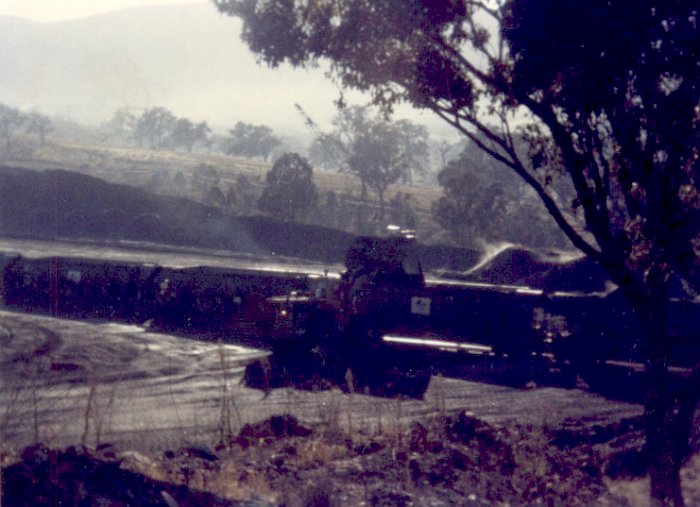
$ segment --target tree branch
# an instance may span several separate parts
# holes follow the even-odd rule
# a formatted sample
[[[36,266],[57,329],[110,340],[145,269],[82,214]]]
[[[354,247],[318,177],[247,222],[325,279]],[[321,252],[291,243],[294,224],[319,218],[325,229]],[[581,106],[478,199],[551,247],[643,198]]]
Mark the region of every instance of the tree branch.
[[[475,134],[463,126],[457,117],[453,118],[449,117],[447,113],[435,105],[432,110],[446,122],[454,127],[473,142],[482,150],[497,160],[503,163],[515,171],[537,194],[556,223],[577,248],[595,260],[602,260],[601,251],[584,239],[568,221],[554,199],[549,195],[544,187],[524,166],[518,159],[510,159],[497,152],[487,145]],[[487,127],[474,119],[466,121],[481,131],[490,131]],[[496,135],[491,132],[492,137]]]
[[[571,135],[560,122],[553,110],[528,97],[518,98],[549,128],[555,142],[561,151],[564,159],[564,164],[571,178],[582,205],[587,224],[601,249],[605,250],[610,241],[610,231],[606,226],[608,222],[607,209],[597,210],[595,197],[584,176],[584,170],[585,162],[575,149]]]

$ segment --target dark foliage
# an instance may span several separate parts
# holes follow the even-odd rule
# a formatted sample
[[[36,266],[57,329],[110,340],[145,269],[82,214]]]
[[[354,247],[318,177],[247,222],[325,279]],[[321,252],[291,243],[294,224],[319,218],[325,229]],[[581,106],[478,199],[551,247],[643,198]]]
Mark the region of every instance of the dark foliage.
[[[295,153],[285,153],[274,164],[266,176],[266,186],[258,202],[258,207],[276,218],[293,221],[305,218],[318,204],[318,191],[312,179],[312,168],[305,158]]]

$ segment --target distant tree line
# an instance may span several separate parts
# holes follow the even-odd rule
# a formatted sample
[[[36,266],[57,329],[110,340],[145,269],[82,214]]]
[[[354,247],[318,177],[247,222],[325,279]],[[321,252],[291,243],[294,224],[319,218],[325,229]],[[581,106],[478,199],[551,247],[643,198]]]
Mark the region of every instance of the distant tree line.
[[[124,139],[132,139],[140,147],[158,150],[163,149],[183,149],[191,153],[196,146],[207,146],[211,130],[206,121],[196,123],[186,118],[176,117],[169,109],[162,107],[153,107],[147,109],[138,117],[125,108],[117,110],[108,124],[111,131]]]
[[[211,129],[206,121],[195,122],[187,118],[179,117],[165,107],[158,106],[145,109],[139,117],[126,108],[118,109],[106,126],[110,132],[123,140],[136,143],[139,147],[157,150],[172,150],[183,149],[188,152],[192,152],[197,148],[211,151],[216,143],[218,150],[226,154],[251,158],[259,157],[267,161],[275,149],[282,146],[282,140],[276,136],[270,127],[239,122],[224,137],[212,135]]]
[[[426,173],[429,162],[429,137],[426,128],[404,120],[392,122],[367,107],[351,107],[340,110],[333,122],[334,129],[328,133],[318,130],[309,151],[310,160],[296,153],[284,153],[284,142],[270,127],[239,122],[224,136],[212,135],[206,122],[195,123],[185,118],[178,118],[166,108],[154,107],[146,110],[138,117],[126,109],[117,110],[107,126],[112,133],[141,147],[152,149],[183,149],[190,152],[198,148],[218,151],[228,155],[269,160],[277,154],[276,160],[265,182],[250,182],[244,176],[241,181],[222,183],[218,169],[208,164],[202,164],[193,171],[189,181],[185,174],[170,176],[166,170],[156,171],[148,184],[155,191],[184,195],[238,213],[262,213],[284,219],[307,221],[366,233],[381,230],[388,222],[398,222],[402,225],[415,225],[415,213],[408,204],[407,194],[398,194],[387,201],[388,188],[396,183],[409,184]],[[361,188],[359,199],[333,191],[324,196],[319,193],[312,179],[312,162],[325,169],[345,172],[357,178]],[[379,202],[376,206],[368,201],[369,190],[376,195]],[[316,217],[311,211],[322,211]]]
[[[4,142],[4,149],[7,153],[12,149],[15,142],[21,136],[33,136],[39,143],[42,147],[46,142],[47,136],[52,130],[52,123],[50,118],[43,114],[36,112],[24,112],[17,108],[9,106],[4,104],[0,104],[0,136]]]
[[[250,158],[261,157],[266,162],[275,149],[281,147],[283,143],[281,139],[273,134],[273,130],[269,127],[261,125],[254,125],[242,122],[237,122],[233,129],[229,130],[229,135],[224,141],[224,150],[226,154],[233,155],[242,156]]]
[[[283,141],[270,127],[239,122],[223,136],[213,135],[206,121],[196,122],[176,115],[164,107],[151,107],[137,115],[125,108],[117,110],[106,126],[111,135],[138,146],[155,150],[218,151],[229,155],[275,161],[265,181],[241,173],[235,180],[222,178],[220,170],[211,164],[200,164],[191,171],[173,173],[165,169],[155,170],[147,185],[156,192],[189,197],[229,212],[247,215],[261,213],[287,220],[303,221],[360,233],[377,233],[390,223],[412,228],[424,223],[437,225],[444,233],[442,237],[457,245],[473,247],[484,241],[508,240],[535,246],[569,246],[558,229],[540,208],[534,195],[516,178],[505,178],[493,160],[485,156],[472,144],[432,143],[425,127],[406,120],[391,121],[368,107],[351,106],[338,109],[330,130],[322,131],[305,115],[314,135],[306,158],[298,153],[285,153]],[[20,139],[32,139],[41,146],[55,127],[48,116],[35,112],[28,113],[0,103],[0,150],[10,152]],[[312,167],[349,174],[359,182],[359,195],[340,190],[320,191],[314,182]],[[428,206],[419,204],[408,192],[391,190],[397,184],[409,185],[433,180],[442,187],[443,195]],[[562,201],[572,197],[562,188]],[[437,158],[440,171],[430,168]]]
[[[367,106],[341,107],[332,121],[332,130],[321,130],[309,116],[299,108],[314,136],[308,150],[308,159],[297,153],[285,153],[283,140],[268,126],[239,122],[223,136],[212,135],[206,122],[197,123],[176,116],[162,106],[148,109],[137,117],[124,110],[117,111],[111,122],[112,129],[126,138],[130,137],[140,146],[155,149],[183,149],[190,152],[197,148],[219,151],[228,155],[275,161],[264,182],[242,175],[235,181],[223,182],[218,169],[210,164],[200,164],[188,178],[183,174],[169,178],[162,172],[154,174],[150,187],[157,191],[184,195],[234,213],[245,214],[261,213],[285,220],[303,221],[360,233],[377,233],[390,223],[411,228],[420,225],[419,214],[425,214],[428,222],[444,232],[435,236],[459,246],[478,247],[480,243],[504,240],[540,247],[569,247],[561,232],[538,204],[537,199],[518,178],[503,176],[497,162],[486,156],[473,144],[432,143],[426,128],[406,120],[392,121]],[[343,172],[354,177],[360,183],[359,196],[336,191],[320,192],[313,180],[313,166],[323,170]],[[410,193],[389,191],[396,184],[411,185],[418,181],[438,183],[444,194],[423,211]],[[439,171],[430,169],[436,158]],[[376,197],[370,201],[370,192]]]

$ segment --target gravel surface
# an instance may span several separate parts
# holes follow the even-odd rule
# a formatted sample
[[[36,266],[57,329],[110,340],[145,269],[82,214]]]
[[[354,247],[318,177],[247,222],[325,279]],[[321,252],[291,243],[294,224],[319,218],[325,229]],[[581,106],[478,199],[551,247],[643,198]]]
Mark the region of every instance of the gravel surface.
[[[246,387],[242,381],[246,365],[266,356],[266,352],[235,345],[153,333],[141,327],[111,323],[88,323],[0,310],[0,436],[5,445],[17,448],[39,441],[52,445],[110,442],[115,444],[164,449],[174,442],[212,442],[224,431],[237,432],[243,424],[259,421],[276,414],[292,414],[304,423],[334,422],[349,429],[370,429],[389,425],[404,425],[439,412],[465,410],[489,424],[502,425],[514,422],[539,426],[557,427],[568,420],[585,419],[591,426],[641,415],[641,404],[612,400],[584,389],[569,389],[553,384],[518,388],[494,381],[493,365],[473,360],[455,377],[433,377],[423,399],[393,399],[346,393],[337,388],[317,391],[286,387],[265,392]]]

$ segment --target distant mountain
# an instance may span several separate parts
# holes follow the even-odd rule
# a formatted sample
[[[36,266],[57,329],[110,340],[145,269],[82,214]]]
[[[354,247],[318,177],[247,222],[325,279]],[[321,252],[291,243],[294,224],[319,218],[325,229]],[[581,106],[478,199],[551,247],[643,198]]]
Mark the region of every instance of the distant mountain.
[[[294,109],[294,102],[300,102],[307,111],[323,120],[333,114],[332,101],[338,93],[323,79],[320,71],[310,73],[284,68],[274,71],[257,65],[253,56],[239,39],[239,21],[233,18],[220,15],[212,5],[190,5],[134,8],[77,20],[53,23],[38,23],[10,17],[0,17],[0,101],[26,110],[33,109],[93,124],[105,121],[120,107],[130,107],[137,113],[149,106],[165,106],[176,114],[197,121],[208,120],[212,126],[231,127],[237,121],[267,124],[281,130],[293,128],[303,129],[302,121]]]

